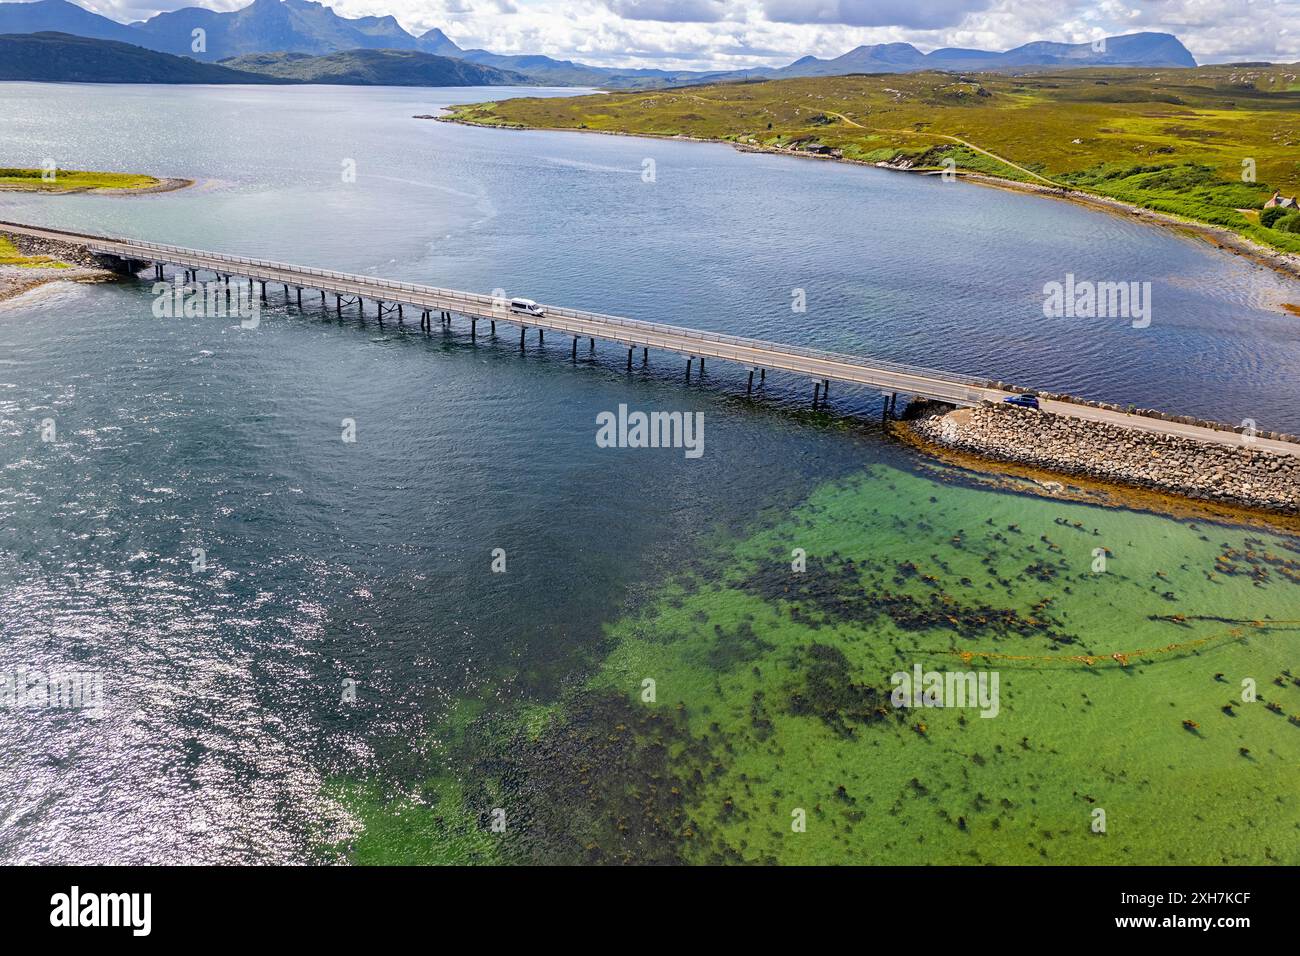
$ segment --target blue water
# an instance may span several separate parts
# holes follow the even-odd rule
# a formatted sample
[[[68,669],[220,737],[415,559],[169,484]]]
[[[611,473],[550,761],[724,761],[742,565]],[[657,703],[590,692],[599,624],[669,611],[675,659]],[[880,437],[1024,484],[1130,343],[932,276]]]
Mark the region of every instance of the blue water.
[[[326,780],[418,765],[426,736],[457,694],[548,699],[599,653],[606,625],[692,556],[698,541],[799,501],[821,482],[881,461],[908,468],[913,459],[870,425],[879,397],[840,389],[832,407],[866,420],[845,428],[806,412],[811,386],[771,375],[762,402],[744,401],[742,371],[715,365],[687,389],[678,359],[657,355],[628,378],[621,350],[582,351],[575,371],[566,342],[469,341],[465,328],[431,334],[273,306],[256,332],[224,319],[155,319],[145,284],[49,287],[0,308],[0,668],[89,668],[104,674],[108,707],[97,721],[71,712],[0,712],[0,858],[9,861],[308,861],[339,810],[320,792]],[[0,155],[5,163],[139,171],[198,179],[194,189],[145,197],[0,195],[0,216],[474,290],[493,291],[675,323],[862,352],[1107,399],[1292,430],[1300,428],[1300,334],[1278,303],[1300,301],[1296,284],[1168,232],[1044,199],[854,167],[738,153],[726,147],[589,135],[480,130],[412,118],[502,90],[178,88],[0,84]],[[597,449],[594,415],[622,404],[706,413],[705,456]],[[1065,275],[1154,283],[1154,318],[1145,331],[1120,320],[1044,320],[1041,286]],[[489,572],[493,549],[507,551],[508,573]],[[44,418],[57,421],[59,441],[39,440]],[[342,419],[357,422],[357,443],[340,441]],[[345,680],[358,681],[358,703],[341,701]],[[790,311],[794,289],[806,291],[807,312]],[[207,570],[191,571],[192,549],[206,551]],[[655,182],[642,181],[645,158],[655,160]]]

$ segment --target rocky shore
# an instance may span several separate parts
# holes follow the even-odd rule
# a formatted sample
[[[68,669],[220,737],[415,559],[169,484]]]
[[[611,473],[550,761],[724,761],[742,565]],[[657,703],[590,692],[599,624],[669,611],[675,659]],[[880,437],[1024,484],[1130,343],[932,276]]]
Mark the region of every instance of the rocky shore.
[[[912,407],[904,426],[923,442],[1000,461],[1211,502],[1289,515],[1300,515],[1300,457],[1253,449],[1218,445],[1003,405],[984,405],[971,409],[954,409],[946,405],[926,404]]]
[[[13,266],[0,264],[0,301],[18,296],[46,283],[62,281],[91,282],[115,281],[121,277],[103,268],[101,263],[83,247],[79,245],[0,231],[0,237],[8,239],[22,256],[45,256],[55,261],[47,267],[29,265]]]

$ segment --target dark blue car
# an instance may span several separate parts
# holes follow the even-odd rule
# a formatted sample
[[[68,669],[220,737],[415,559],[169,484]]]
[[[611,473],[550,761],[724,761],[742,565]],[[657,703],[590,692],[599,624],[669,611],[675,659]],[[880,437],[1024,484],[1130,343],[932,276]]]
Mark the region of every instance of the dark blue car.
[[[1021,394],[1017,394],[1003,399],[1004,403],[1013,405],[1024,408],[1035,409],[1039,409],[1039,402],[1036,396]]]

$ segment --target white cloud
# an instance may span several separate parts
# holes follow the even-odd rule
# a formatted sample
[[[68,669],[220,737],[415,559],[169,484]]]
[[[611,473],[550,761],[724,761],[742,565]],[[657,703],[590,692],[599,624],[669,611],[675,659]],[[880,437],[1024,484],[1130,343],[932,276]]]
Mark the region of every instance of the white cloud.
[[[805,54],[836,56],[860,44],[906,41],[925,51],[947,45],[1003,50],[1036,39],[1082,42],[1101,36],[1144,30],[1175,33],[1201,62],[1252,59],[1300,61],[1300,0],[895,0],[333,0],[335,11],[346,16],[393,14],[413,34],[438,26],[463,48],[480,47],[503,53],[536,53],[604,65],[696,69],[728,69],[755,66],[781,66]],[[250,0],[80,0],[87,7],[122,21],[142,18],[158,11],[197,3],[219,10],[246,6]]]
[[[954,26],[965,20],[968,14],[987,8],[993,0],[763,0],[763,10],[770,21],[802,24],[807,23],[821,23],[868,27],[898,26],[919,29],[934,29]]]
[[[614,13],[626,19],[671,22],[717,22],[727,18],[730,4],[725,0],[605,0],[606,6]]]

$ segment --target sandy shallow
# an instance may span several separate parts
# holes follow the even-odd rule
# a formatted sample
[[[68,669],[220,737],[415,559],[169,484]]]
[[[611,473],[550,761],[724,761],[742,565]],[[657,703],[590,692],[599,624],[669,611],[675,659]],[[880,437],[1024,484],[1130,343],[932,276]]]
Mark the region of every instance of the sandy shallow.
[[[111,271],[81,267],[63,268],[33,268],[10,266],[0,266],[0,302],[11,300],[28,293],[46,284],[65,281],[87,283],[116,281],[121,277]]]

